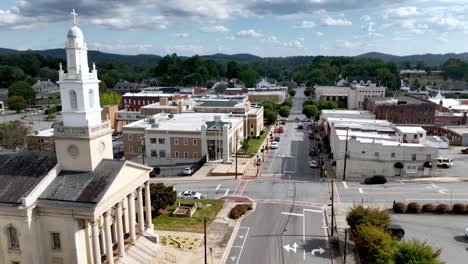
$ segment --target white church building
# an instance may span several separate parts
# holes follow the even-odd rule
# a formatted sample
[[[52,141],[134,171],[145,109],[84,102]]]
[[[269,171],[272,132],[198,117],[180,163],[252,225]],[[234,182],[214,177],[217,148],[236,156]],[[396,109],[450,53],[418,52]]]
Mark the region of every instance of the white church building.
[[[44,264],[77,263],[149,263],[156,253],[159,246],[152,222],[149,177],[150,167],[123,160],[113,160],[111,130],[109,121],[101,122],[97,71],[94,65],[90,71],[88,67],[87,49],[83,34],[75,22],[68,32],[66,45],[67,65],[66,72],[60,64],[59,81],[62,105],[63,123],[54,128],[56,153],[20,151],[0,154],[0,264],[28,264],[35,263]]]

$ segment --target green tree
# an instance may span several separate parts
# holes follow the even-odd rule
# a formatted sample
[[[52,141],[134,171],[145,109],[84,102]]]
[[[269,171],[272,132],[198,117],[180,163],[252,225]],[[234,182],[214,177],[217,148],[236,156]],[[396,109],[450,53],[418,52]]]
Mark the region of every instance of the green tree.
[[[24,81],[18,81],[14,83],[8,88],[8,95],[9,97],[14,96],[22,96],[26,102],[33,104],[35,103],[36,99],[36,93],[34,89],[32,89],[31,85],[28,83]]]
[[[227,89],[227,85],[223,83],[218,83],[220,84],[216,85],[214,89],[216,94],[224,94],[225,90]]]
[[[338,104],[334,101],[322,101],[321,103],[320,101],[318,108],[321,110],[328,110],[326,109],[330,110],[339,108],[338,107]]]
[[[0,146],[7,149],[11,149],[22,148],[26,145],[27,141],[27,137],[30,133],[30,129],[24,126],[22,122],[17,120],[10,122],[6,127],[0,127]]]
[[[308,97],[311,95],[311,88],[305,88],[304,90],[304,94],[307,98]]]
[[[267,125],[270,125],[276,123],[277,119],[277,113],[273,110],[269,109],[265,109],[264,112],[264,119]]]
[[[100,96],[100,102],[101,106],[110,105],[121,105],[121,95],[115,92],[111,91],[103,93]]]
[[[348,213],[346,219],[352,231],[355,231],[359,225],[371,225],[382,228],[387,228],[390,224],[390,217],[387,212],[374,208],[365,208],[362,206],[354,206]]]
[[[227,67],[226,76],[228,79],[237,78],[239,77],[240,70],[240,66],[239,66],[238,62],[234,61],[230,61],[227,63]]]
[[[261,103],[265,110],[268,110],[266,109],[273,111],[275,111],[277,107],[277,106],[274,102],[270,101],[264,101]]]
[[[54,82],[58,81],[58,76],[59,78],[57,71],[52,69],[48,67],[41,67],[39,71],[39,79],[44,80],[50,80]]]
[[[151,205],[154,210],[158,214],[160,209],[165,209],[169,206],[173,205],[176,202],[177,198],[177,194],[173,187],[174,186],[167,186],[162,183],[155,183],[157,184],[152,184],[150,187]]]
[[[257,77],[257,73],[255,70],[249,69],[245,69],[247,70],[242,70],[239,74],[239,79],[244,83],[245,87],[250,88],[254,87]]]
[[[304,99],[303,106],[304,107],[307,105],[316,105],[315,101],[312,99],[306,99],[305,101]]]
[[[282,106],[278,109],[278,113],[281,117],[286,118],[290,115],[290,107],[285,105],[283,106]]]
[[[307,105],[303,107],[302,113],[308,118],[314,117],[318,115],[319,112],[317,107],[314,105]]]
[[[0,65],[0,87],[4,87],[4,88],[8,87],[12,84],[17,81],[22,80],[26,77],[22,69],[17,67],[4,65]]]
[[[419,88],[421,85],[418,79],[414,79],[413,84],[412,82],[412,86]]]
[[[288,92],[291,97],[294,97],[296,93],[296,91],[292,89],[291,88]]]
[[[354,238],[355,246],[360,256],[364,259],[366,263],[383,264],[399,264],[404,262],[395,262],[394,260],[395,248],[397,240],[388,233],[384,231],[381,227],[375,226],[368,224],[362,224],[357,226]]]
[[[444,262],[438,259],[441,253],[440,249],[435,250],[424,242],[420,242],[416,240],[412,240],[408,241],[403,240],[398,243],[396,247],[394,261],[399,264],[443,264]]]
[[[25,99],[21,96],[10,96],[8,100],[8,107],[12,110],[16,110],[18,114],[19,112],[27,107],[27,103]]]

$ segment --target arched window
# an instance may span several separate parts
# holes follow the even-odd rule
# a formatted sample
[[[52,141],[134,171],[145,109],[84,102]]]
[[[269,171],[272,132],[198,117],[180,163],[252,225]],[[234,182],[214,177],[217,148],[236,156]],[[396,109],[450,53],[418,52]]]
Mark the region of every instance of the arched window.
[[[77,108],[77,96],[75,91],[73,90],[71,90],[70,93],[70,106],[72,110],[76,110]]]
[[[89,91],[89,107],[92,108],[94,107],[94,91],[95,90],[91,89]]]
[[[18,237],[18,233],[16,228],[12,226],[10,226],[7,228],[8,242],[9,249],[20,249],[20,246]]]

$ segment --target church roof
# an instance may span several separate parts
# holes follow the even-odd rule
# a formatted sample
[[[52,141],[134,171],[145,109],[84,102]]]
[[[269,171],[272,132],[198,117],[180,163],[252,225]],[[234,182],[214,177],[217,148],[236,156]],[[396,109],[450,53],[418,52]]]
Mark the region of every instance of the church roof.
[[[74,202],[94,204],[97,204],[104,195],[125,164],[125,160],[117,160],[103,159],[93,172],[62,171],[46,189],[38,199],[42,201],[53,201]]]
[[[17,204],[21,203],[21,199],[25,196],[29,194],[31,190],[35,188],[41,181],[57,163],[55,153],[43,152],[19,151],[21,152],[0,152],[0,203],[8,203]]]

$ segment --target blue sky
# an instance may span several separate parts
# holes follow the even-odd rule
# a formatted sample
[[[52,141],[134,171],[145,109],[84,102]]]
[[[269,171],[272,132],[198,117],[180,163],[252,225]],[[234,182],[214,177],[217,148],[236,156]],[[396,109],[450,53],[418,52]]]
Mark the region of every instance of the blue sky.
[[[64,47],[66,33],[72,22],[71,9],[76,8],[78,25],[82,28],[89,48],[107,52],[125,54],[153,54],[164,55],[170,53],[185,55],[223,53],[249,53],[266,57],[308,55],[355,55],[371,51],[375,51],[398,55],[430,53],[468,52],[465,47],[468,40],[468,0],[292,0],[83,0],[0,0],[0,47],[19,49],[44,49]]]

